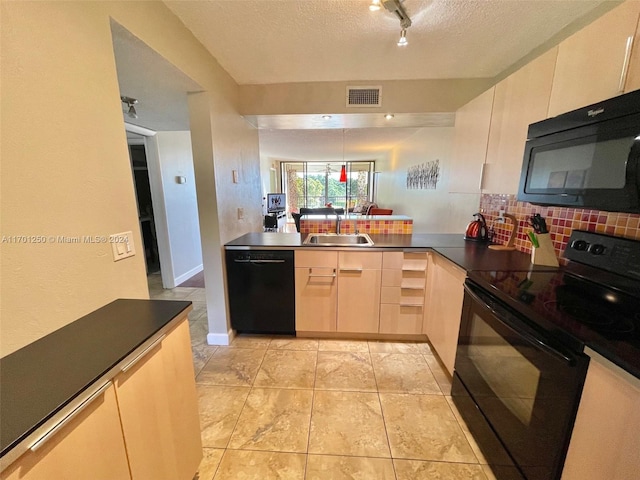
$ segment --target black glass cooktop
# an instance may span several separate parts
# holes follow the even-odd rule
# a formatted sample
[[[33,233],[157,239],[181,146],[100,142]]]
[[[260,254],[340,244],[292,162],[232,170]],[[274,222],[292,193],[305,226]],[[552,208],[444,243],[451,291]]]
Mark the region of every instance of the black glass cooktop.
[[[470,272],[469,279],[489,292],[529,319],[533,326],[560,340],[569,340],[575,348],[576,343],[586,345],[640,378],[640,282],[619,277],[609,278],[607,273],[580,265],[570,267],[554,272],[499,271],[489,272]]]

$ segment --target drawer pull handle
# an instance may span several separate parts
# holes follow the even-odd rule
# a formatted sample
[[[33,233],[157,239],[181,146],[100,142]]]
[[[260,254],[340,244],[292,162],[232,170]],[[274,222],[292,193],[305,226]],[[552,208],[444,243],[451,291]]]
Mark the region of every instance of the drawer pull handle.
[[[400,288],[403,290],[407,290],[422,291],[424,290],[424,286],[401,286]]]
[[[402,270],[404,272],[426,272],[426,268],[415,268],[403,267]]]
[[[364,270],[361,268],[340,268],[340,271],[343,272],[355,272],[360,273]]]
[[[423,305],[424,304],[406,303],[399,303],[400,307],[416,307],[422,309]]]
[[[148,354],[147,353],[157,346],[166,336],[166,334],[163,334],[133,359],[123,367],[122,367],[120,372],[125,373],[138,363],[144,357]]]
[[[312,268],[309,268],[309,273],[308,278],[335,278],[336,276],[336,269],[333,269],[333,273],[331,274],[313,274],[312,272]]]
[[[29,448],[31,451],[35,452],[50,440],[56,433],[91,404],[95,400],[102,395],[107,388],[111,385],[111,381],[108,381],[64,417],[51,428],[37,439]]]
[[[627,37],[626,45],[625,54],[622,68],[619,82],[619,86],[618,93],[624,93],[624,89],[628,73],[629,66],[632,47],[634,39],[634,35]]]

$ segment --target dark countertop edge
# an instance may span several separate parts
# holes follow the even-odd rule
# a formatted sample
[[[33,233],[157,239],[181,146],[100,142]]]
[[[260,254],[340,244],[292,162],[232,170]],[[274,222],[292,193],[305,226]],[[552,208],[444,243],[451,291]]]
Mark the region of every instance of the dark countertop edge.
[[[406,249],[425,249],[437,247],[458,248],[465,247],[468,242],[464,241],[462,234],[380,234],[367,233],[374,242],[374,246],[349,246],[331,247],[312,245],[305,245],[303,242],[309,234],[272,232],[253,232],[248,233],[228,242],[224,246],[226,250],[290,249],[294,248],[315,249],[348,249],[369,250],[373,251],[395,249],[399,250]]]
[[[71,396],[38,422],[34,426],[5,447],[0,453],[0,473],[26,452],[34,441],[63,418],[77,408],[73,403],[94,386],[100,384],[95,390],[99,389],[102,385],[112,380],[121,370],[122,366],[129,362],[131,358],[138,355],[169,331],[174,328],[178,318],[182,318],[185,311],[189,311],[192,307],[192,302],[185,300],[159,300],[129,299],[144,302],[170,302],[174,304],[183,303],[183,307],[172,316],[166,323],[144,338],[133,348],[120,356],[119,360],[95,375],[94,379],[87,383]],[[92,312],[77,320],[88,317],[96,312]],[[60,328],[66,328],[77,321]],[[119,301],[115,300],[104,307]]]
[[[531,264],[529,255],[518,251],[501,251],[488,249],[486,244],[474,242],[465,241],[462,234],[368,234],[374,242],[374,246],[330,246],[304,245],[303,242],[308,234],[269,232],[252,232],[244,235],[224,245],[226,250],[286,250],[297,249],[351,251],[399,251],[422,250],[433,251],[468,272],[476,270],[510,270],[533,271],[555,271],[559,267],[548,267]]]

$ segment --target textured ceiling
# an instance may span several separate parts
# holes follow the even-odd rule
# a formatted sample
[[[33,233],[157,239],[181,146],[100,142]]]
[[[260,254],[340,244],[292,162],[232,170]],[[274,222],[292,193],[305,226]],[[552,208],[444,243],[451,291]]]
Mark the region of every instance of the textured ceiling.
[[[261,84],[315,81],[384,80],[491,77],[500,73],[576,19],[584,15],[603,2],[587,0],[406,0],[402,3],[414,22],[408,31],[409,45],[403,49],[396,46],[399,29],[399,20],[387,11],[372,12],[368,10],[369,0],[182,0],[165,2],[239,84]],[[423,114],[399,114],[391,123],[378,115],[335,115],[328,121],[309,115],[261,116],[247,119],[260,128],[260,155],[281,159],[342,160],[344,128],[344,159],[374,159],[414,133],[422,126],[445,126],[453,124],[452,114]],[[123,115],[124,121],[159,131],[189,129],[186,92],[201,90],[196,83],[121,26],[112,21],[113,42],[121,94],[138,98],[138,120]]]
[[[396,45],[400,28],[398,19],[384,8],[376,12],[369,11],[370,0],[224,0],[176,1],[165,0],[165,4],[173,11],[239,84],[259,84],[324,81],[429,79],[495,77],[570,23],[596,7],[603,1],[577,0],[405,0],[403,4],[413,23],[407,34],[410,44],[401,48]]]
[[[193,92],[202,90],[200,86],[119,24],[112,22],[111,26],[115,60],[121,96],[127,96],[139,100],[135,107],[138,114],[137,120],[126,115],[127,108],[122,102],[124,122],[158,131],[189,130],[189,116],[187,104],[187,92]]]

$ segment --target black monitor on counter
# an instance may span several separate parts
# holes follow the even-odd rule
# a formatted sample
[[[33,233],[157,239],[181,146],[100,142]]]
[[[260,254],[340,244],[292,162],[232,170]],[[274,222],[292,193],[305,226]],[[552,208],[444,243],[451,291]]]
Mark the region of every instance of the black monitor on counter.
[[[273,213],[284,212],[286,208],[286,197],[284,193],[267,193],[267,213]]]

